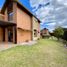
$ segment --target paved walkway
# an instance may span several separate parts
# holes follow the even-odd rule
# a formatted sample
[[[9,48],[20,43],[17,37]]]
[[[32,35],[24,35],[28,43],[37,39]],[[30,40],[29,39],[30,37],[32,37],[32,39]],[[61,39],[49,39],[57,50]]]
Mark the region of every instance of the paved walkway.
[[[17,44],[7,43],[0,43],[0,51],[4,50],[17,46]]]
[[[20,46],[21,44],[21,46],[25,45],[29,45],[29,46],[33,45],[37,43],[36,41],[29,41],[31,42],[26,42],[18,44],[8,43],[0,43],[0,51],[8,49],[13,47]]]
[[[29,41],[31,42],[26,42],[19,44],[22,45],[29,45],[29,46],[33,45],[37,43],[36,41]]]

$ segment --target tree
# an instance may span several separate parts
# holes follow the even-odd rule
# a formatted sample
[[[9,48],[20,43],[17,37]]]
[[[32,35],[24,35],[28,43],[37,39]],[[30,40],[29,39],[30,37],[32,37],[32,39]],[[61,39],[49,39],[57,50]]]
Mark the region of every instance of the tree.
[[[64,35],[64,31],[62,27],[59,27],[55,29],[54,32],[54,36],[58,38],[59,41],[59,37],[60,38]]]

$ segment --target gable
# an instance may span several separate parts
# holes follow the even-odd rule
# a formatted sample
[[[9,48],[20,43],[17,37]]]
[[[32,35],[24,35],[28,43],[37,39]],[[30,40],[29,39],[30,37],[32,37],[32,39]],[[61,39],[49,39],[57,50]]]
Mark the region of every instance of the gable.
[[[4,14],[7,7],[9,3],[14,2],[16,2],[18,7],[22,9],[20,10],[23,10],[28,14],[35,17],[39,22],[40,24],[40,20],[36,17],[25,7],[19,2],[17,1],[19,0],[6,0],[1,10],[1,13]]]
[[[1,10],[1,13],[4,14],[6,9],[8,6],[9,2],[9,0],[6,0]],[[11,0],[10,0],[11,3],[13,1]]]

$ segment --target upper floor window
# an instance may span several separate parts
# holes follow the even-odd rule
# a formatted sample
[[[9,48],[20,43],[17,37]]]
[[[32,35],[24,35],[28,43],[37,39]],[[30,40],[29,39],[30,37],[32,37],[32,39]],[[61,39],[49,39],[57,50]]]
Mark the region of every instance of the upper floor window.
[[[7,12],[8,16],[8,21],[13,21],[13,3],[12,2],[8,4]]]
[[[8,13],[14,12],[13,11],[13,3],[12,2],[8,4]]]

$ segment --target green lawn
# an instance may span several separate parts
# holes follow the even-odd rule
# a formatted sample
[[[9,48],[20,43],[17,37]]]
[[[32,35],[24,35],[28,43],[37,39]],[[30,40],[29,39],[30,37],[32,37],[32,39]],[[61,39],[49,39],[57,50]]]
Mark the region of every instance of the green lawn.
[[[54,40],[44,39],[42,39],[38,41],[38,44],[31,46],[18,46],[7,50],[3,51],[0,52],[0,67],[67,67],[67,48],[64,47],[63,44]]]

